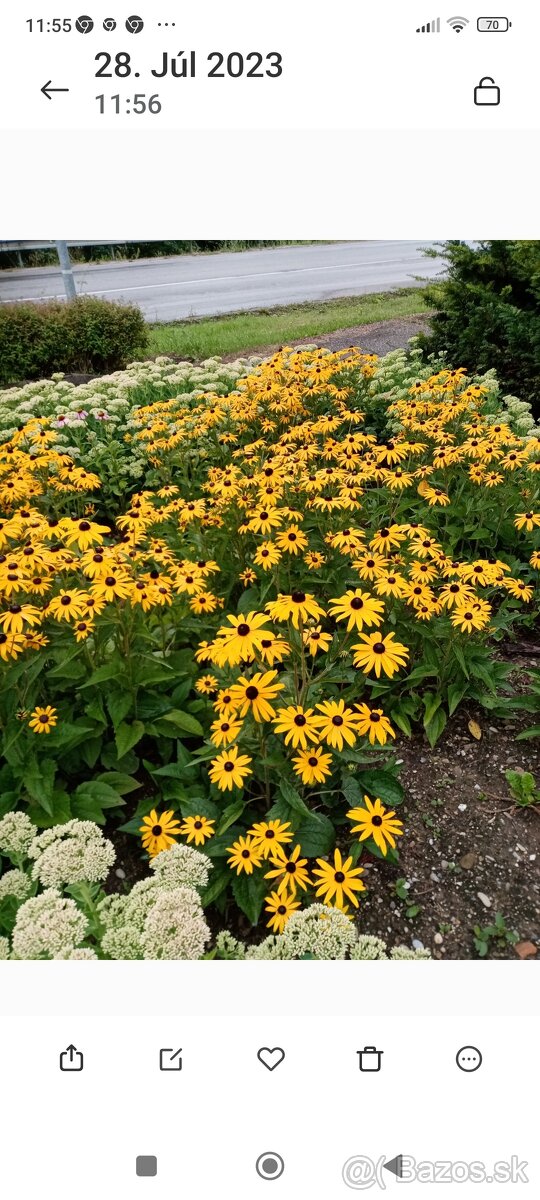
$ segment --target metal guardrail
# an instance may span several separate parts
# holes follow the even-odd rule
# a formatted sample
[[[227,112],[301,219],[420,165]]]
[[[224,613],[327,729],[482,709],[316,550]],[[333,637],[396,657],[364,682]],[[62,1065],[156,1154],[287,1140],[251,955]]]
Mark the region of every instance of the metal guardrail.
[[[25,250],[30,250],[53,249],[57,246],[54,240],[47,241],[0,241],[0,252],[15,252]],[[72,247],[77,246],[125,245],[123,244],[136,244],[137,239],[124,239],[120,241],[102,239],[98,241],[94,240],[79,240],[69,241],[65,244]]]

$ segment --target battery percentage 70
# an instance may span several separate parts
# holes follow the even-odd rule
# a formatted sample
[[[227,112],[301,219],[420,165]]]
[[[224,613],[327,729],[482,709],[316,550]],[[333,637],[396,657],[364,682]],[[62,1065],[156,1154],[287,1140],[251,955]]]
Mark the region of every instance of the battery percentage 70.
[[[511,27],[511,23],[508,18],[504,17],[492,18],[482,17],[477,19],[477,29],[481,32],[507,32]]]

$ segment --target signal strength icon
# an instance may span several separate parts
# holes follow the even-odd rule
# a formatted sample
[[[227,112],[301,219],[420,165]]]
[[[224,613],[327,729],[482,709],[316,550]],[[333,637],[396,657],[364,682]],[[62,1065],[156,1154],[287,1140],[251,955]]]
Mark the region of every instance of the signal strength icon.
[[[460,17],[451,17],[447,22],[455,32],[459,33],[462,32],[469,22],[468,18]]]
[[[416,29],[416,33],[441,33],[441,21],[440,17],[438,17]]]

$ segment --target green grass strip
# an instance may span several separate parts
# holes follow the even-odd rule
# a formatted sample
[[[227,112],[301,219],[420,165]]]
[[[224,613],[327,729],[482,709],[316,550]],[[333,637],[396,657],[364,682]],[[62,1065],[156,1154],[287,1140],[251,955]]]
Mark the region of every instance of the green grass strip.
[[[320,339],[322,335],[343,328],[414,315],[423,312],[422,288],[410,288],[387,293],[342,298],[323,302],[298,304],[293,306],[164,324],[149,325],[149,346],[147,354],[175,354],[198,360],[213,356],[222,356],[269,348],[300,339]]]

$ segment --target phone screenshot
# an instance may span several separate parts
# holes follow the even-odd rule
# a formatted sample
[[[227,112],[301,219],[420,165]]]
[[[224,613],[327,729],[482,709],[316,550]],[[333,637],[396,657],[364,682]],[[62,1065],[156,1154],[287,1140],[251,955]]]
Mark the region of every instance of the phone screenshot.
[[[540,284],[538,6],[522,0],[491,8],[466,0],[458,8],[414,1],[248,4],[90,3],[87,11],[45,0],[4,6],[0,15],[0,978],[0,1136],[3,1190],[12,1200],[174,1200],[345,1199],[354,1193],[426,1200],[540,1195],[538,1136],[540,889]]]

